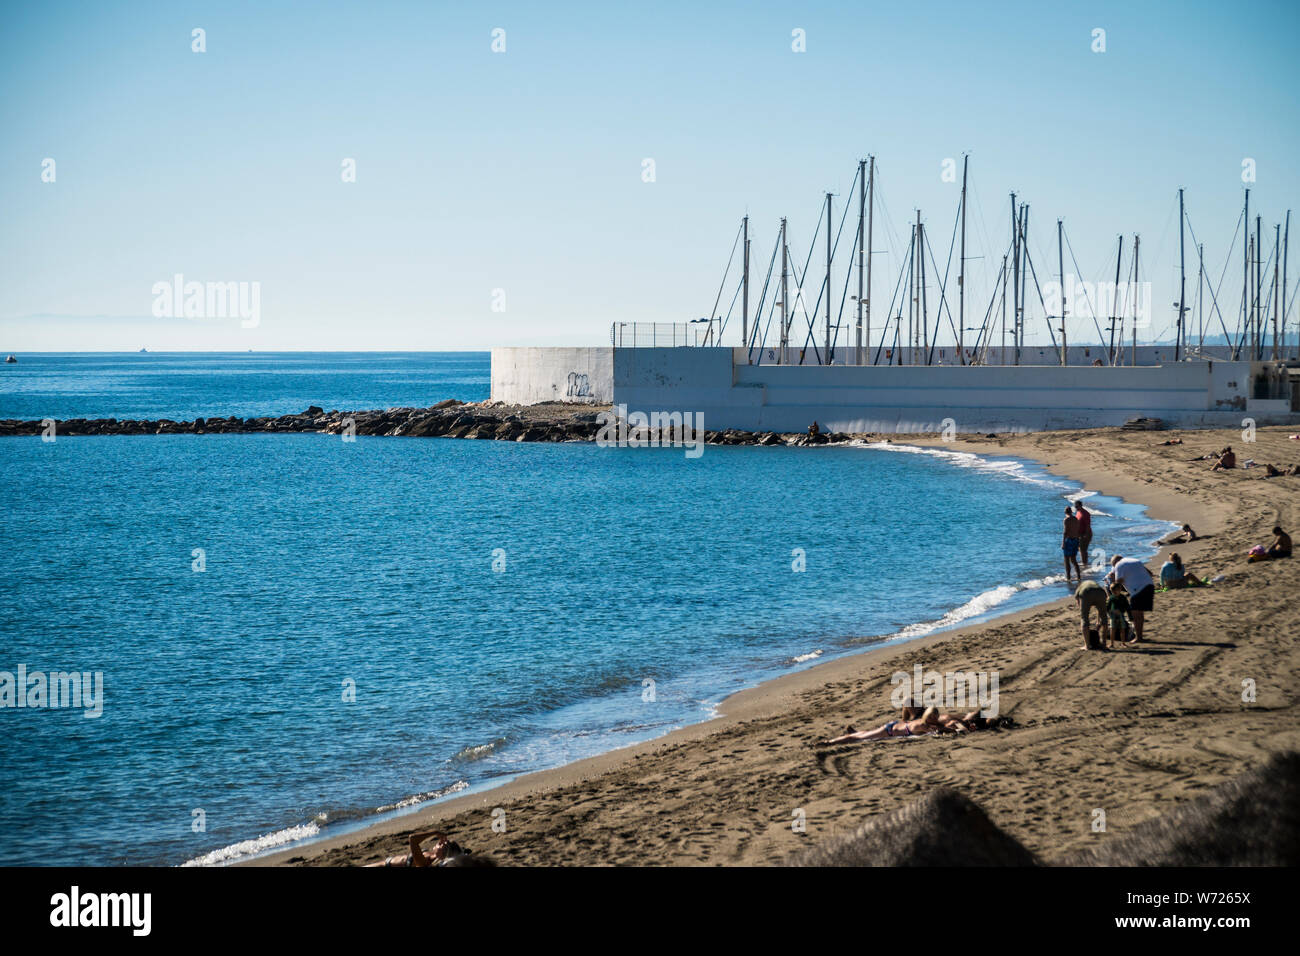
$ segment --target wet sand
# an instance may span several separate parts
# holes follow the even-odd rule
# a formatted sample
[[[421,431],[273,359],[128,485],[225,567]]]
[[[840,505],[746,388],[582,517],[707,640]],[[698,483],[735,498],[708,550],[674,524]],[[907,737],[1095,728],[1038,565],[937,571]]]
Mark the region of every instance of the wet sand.
[[[1229,444],[1245,459],[1284,465],[1300,462],[1294,428],[1269,428],[1248,445],[1239,431],[1128,432],[1106,429],[954,441],[944,448],[1034,459],[1094,491],[1146,505],[1151,517],[1192,524],[1202,540],[1165,549],[1147,565],[1154,571],[1172,549],[1201,577],[1225,576],[1210,588],[1158,593],[1142,645],[1108,652],[1082,651],[1076,606],[1069,598],[988,622],[837,660],[774,680],[726,700],[721,717],[633,747],[521,778],[495,789],[456,798],[412,814],[251,861],[256,865],[361,865],[406,851],[405,835],[415,828],[443,827],[466,845],[506,865],[765,865],[912,800],[934,786],[954,787],[980,803],[994,820],[1045,861],[1123,832],[1288,749],[1300,749],[1300,559],[1247,565],[1248,546],[1271,541],[1275,523],[1295,534],[1300,477],[1263,478],[1263,468],[1211,473],[1211,463],[1186,460]],[[823,748],[812,746],[852,723],[862,730],[892,719],[890,675],[916,664],[928,670],[998,672],[1001,713],[1015,720],[1015,730]],[[1106,810],[1106,833],[1092,832],[1096,808]],[[1254,681],[1256,701],[1243,702],[1243,681]],[[791,828],[797,810],[807,820],[805,833]],[[1176,436],[1186,444],[1164,448],[1157,443]],[[940,445],[932,437],[904,441]]]

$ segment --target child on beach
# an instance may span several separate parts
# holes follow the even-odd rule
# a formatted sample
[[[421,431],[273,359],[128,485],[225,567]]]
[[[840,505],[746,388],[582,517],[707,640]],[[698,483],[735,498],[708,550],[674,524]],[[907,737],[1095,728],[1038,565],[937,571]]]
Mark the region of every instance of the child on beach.
[[[1130,628],[1128,619],[1131,609],[1126,589],[1122,582],[1116,581],[1110,586],[1107,604],[1107,612],[1109,617],[1110,631],[1110,646],[1115,647],[1117,641],[1123,643],[1134,643],[1129,637]]]

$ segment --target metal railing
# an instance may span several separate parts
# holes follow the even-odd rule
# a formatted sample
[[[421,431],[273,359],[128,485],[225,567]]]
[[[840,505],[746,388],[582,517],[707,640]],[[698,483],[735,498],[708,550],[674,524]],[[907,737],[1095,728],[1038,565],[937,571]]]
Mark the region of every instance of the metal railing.
[[[659,347],[694,347],[719,345],[718,322],[707,321],[675,323],[614,322],[611,327],[611,343],[614,348]]]

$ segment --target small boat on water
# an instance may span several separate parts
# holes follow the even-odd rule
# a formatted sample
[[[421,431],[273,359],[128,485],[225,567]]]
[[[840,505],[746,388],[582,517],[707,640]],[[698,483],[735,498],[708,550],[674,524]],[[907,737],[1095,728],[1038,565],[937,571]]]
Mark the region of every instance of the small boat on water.
[[[142,348],[138,350],[140,354],[141,353],[147,353],[147,348],[142,347]]]
[[[5,360],[6,364],[16,364],[18,361],[15,355],[9,354]]]

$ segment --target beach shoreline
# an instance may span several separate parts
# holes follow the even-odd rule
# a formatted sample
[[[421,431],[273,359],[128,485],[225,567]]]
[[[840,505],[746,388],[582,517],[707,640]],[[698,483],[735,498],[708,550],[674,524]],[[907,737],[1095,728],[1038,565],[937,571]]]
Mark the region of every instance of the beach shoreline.
[[[837,711],[893,668],[907,670],[919,657],[929,666],[949,657],[957,670],[970,666],[969,657],[995,657],[1000,636],[1032,637],[1046,625],[1058,632],[1047,644],[1056,655],[1138,660],[1142,652],[1089,653],[1075,650],[1079,631],[1071,600],[1062,598],[988,620],[863,650],[771,679],[725,698],[715,718],[686,726],[656,738],[423,806],[412,812],[240,861],[236,865],[316,864],[354,865],[404,851],[404,835],[414,828],[444,824],[467,844],[504,862],[533,863],[768,863],[815,837],[789,832],[788,816],[776,822],[763,808],[707,807],[712,774],[706,769],[731,756],[737,785],[773,758],[759,728],[800,742],[782,741],[780,763],[806,774],[809,763],[825,776],[821,761],[804,744],[838,729],[826,711]],[[1182,461],[1191,453],[1233,442],[1236,432],[1137,433],[1103,429],[940,441],[936,436],[907,436],[897,444],[1034,460],[1048,473],[1082,484],[1088,491],[1143,505],[1151,519],[1191,523],[1206,540],[1224,542],[1244,504],[1240,496],[1217,501],[1204,495],[1207,469]],[[820,823],[808,831],[825,836],[861,823],[857,812],[889,799],[891,788],[878,782],[879,795],[833,794],[815,801]],[[652,837],[625,828],[629,816],[652,820],[672,810],[710,821],[705,841],[671,828]],[[1003,750],[1007,741],[1034,730],[1016,714],[1023,729],[956,743],[977,752]],[[1160,483],[1146,471],[1147,459],[1162,461],[1198,481]],[[1199,542],[1179,549],[1199,569],[1228,555]],[[882,745],[857,747],[834,763],[875,762]],[[1030,840],[1025,843],[1041,853],[1075,848],[1079,842]],[[1283,429],[1260,430],[1260,442],[1290,451]],[[702,782],[699,794],[673,785],[672,763],[683,765],[682,783]],[[1188,443],[1154,454],[1157,440],[1179,433]],[[772,787],[798,794],[797,773],[786,772]],[[1275,479],[1264,492],[1295,491],[1300,479]],[[1003,697],[1035,689],[1003,678]],[[889,715],[878,685],[870,696],[881,719]],[[1160,640],[1162,601],[1158,601],[1151,627],[1153,640]],[[920,744],[887,755],[907,765]],[[505,831],[494,829],[494,810],[504,811]],[[1156,808],[1148,806],[1137,818],[1153,817]],[[1182,591],[1164,600],[1202,595]],[[822,722],[801,735],[799,725]],[[1285,665],[1294,672],[1297,660],[1291,654]],[[1256,480],[1244,472],[1226,479]],[[769,853],[755,851],[755,843],[769,846]],[[1164,547],[1151,563],[1161,560],[1170,549]],[[577,816],[572,808],[595,804]],[[656,846],[673,857],[657,858]],[[515,820],[526,819],[522,833]]]

